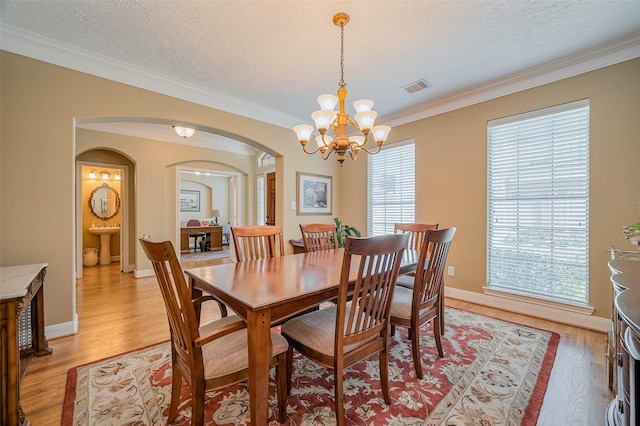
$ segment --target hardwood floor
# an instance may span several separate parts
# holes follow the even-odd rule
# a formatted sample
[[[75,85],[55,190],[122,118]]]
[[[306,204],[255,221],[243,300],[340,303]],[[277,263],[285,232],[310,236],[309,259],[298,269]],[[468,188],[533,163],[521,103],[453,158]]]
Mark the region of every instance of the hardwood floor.
[[[79,321],[79,334],[49,340],[53,355],[32,359],[21,387],[22,406],[28,419],[35,426],[60,425],[67,373],[70,368],[136,349],[169,339],[169,332],[162,299],[155,277],[135,279],[132,274],[120,274],[117,264],[84,269],[84,279],[77,281],[77,309]],[[604,334],[447,298],[446,305],[559,333],[561,337],[556,359],[538,423],[540,425],[600,425],[604,423],[605,408],[612,397],[607,386]],[[183,264],[184,268],[202,265],[202,263]],[[211,264],[230,261],[224,259],[205,262]]]

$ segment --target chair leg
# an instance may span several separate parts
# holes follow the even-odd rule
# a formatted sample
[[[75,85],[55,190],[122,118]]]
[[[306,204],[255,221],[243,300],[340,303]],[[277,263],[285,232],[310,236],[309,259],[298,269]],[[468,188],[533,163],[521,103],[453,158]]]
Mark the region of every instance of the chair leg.
[[[441,320],[439,315],[437,315],[434,320],[433,328],[436,344],[438,351],[438,353],[441,358],[443,357],[443,353],[440,329],[441,331]]]
[[[420,349],[419,334],[420,326],[415,326],[417,327],[412,327],[409,331],[411,342],[413,359],[416,376],[419,380],[423,378],[422,366],[421,364]]]
[[[442,287],[441,292],[439,297],[439,301],[438,306],[439,306],[438,315],[440,319],[440,325],[439,327],[441,336],[442,335],[444,335],[445,331],[445,319],[444,298],[444,287]]]
[[[286,353],[286,396],[290,395],[291,391],[291,386],[293,367],[293,348],[290,344]]]
[[[277,391],[279,410],[279,422],[282,423],[286,420],[287,396],[287,383],[289,375],[288,376],[287,359],[287,353],[283,353],[278,356],[278,363],[276,368]]]
[[[383,396],[384,400],[387,405],[391,404],[389,389],[388,360],[388,350],[386,342],[385,347],[379,354],[379,362],[380,378]]]
[[[390,326],[390,334],[392,337],[395,336],[395,326],[396,325],[392,324]]]
[[[204,381],[197,383],[193,383],[192,394],[192,413],[191,426],[204,426],[204,397],[205,393],[204,386]]]
[[[334,370],[334,385],[335,401],[336,423],[337,426],[345,426],[344,398],[343,387],[344,378],[343,374],[343,366],[341,362],[339,367],[337,364]]]
[[[179,404],[182,385],[182,376],[179,370],[172,361],[172,385],[170,405],[168,417],[168,423],[172,423],[175,419],[177,415],[177,409]]]

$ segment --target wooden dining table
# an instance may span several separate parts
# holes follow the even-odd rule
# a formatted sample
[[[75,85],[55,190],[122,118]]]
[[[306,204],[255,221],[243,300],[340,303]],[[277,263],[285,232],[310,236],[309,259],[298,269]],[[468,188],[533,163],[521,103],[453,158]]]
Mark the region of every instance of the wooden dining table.
[[[187,269],[185,270],[193,296],[198,298],[203,292],[213,295],[246,320],[248,333],[250,414],[252,425],[266,425],[268,416],[269,373],[272,354],[272,345],[270,331],[272,325],[319,304],[337,297],[344,252],[343,248],[257,260]],[[404,250],[400,273],[410,272],[415,269],[419,252],[414,250]],[[351,276],[355,279],[357,271],[355,266],[351,271]]]

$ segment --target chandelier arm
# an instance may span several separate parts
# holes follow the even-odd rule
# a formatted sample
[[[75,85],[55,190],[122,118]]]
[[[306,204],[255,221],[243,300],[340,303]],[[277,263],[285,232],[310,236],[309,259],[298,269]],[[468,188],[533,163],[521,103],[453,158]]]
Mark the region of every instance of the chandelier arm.
[[[346,114],[346,116],[347,122],[351,124],[356,129],[361,132],[362,132],[360,128],[357,123],[352,119],[351,118],[349,114]]]
[[[373,155],[378,153],[381,151],[382,143],[381,143],[377,145],[377,149],[374,151],[370,150],[366,147],[364,146],[360,146],[360,149],[364,151],[369,154]]]
[[[325,151],[321,152],[321,157],[322,155],[323,160],[327,160],[333,151],[333,149],[326,149]]]
[[[319,151],[322,149],[319,147],[312,151],[307,150],[306,145],[303,145],[303,151],[308,154],[314,154]]]

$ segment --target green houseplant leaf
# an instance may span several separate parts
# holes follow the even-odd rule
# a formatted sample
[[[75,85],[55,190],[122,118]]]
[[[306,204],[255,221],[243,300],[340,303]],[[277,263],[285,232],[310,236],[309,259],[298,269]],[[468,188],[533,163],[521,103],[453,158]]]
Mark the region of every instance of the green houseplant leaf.
[[[346,236],[351,236],[360,237],[361,235],[360,231],[356,228],[352,226],[342,224],[344,223],[335,216],[334,221],[336,225],[336,233],[338,240],[338,247],[343,248],[345,242]]]

